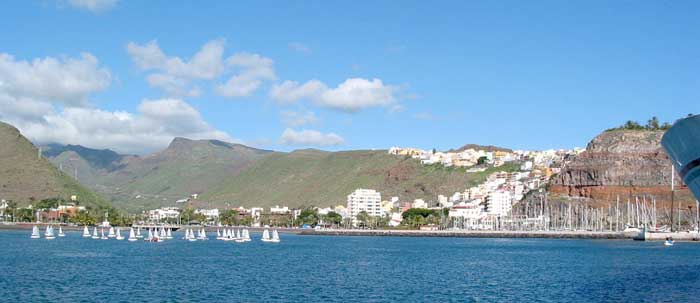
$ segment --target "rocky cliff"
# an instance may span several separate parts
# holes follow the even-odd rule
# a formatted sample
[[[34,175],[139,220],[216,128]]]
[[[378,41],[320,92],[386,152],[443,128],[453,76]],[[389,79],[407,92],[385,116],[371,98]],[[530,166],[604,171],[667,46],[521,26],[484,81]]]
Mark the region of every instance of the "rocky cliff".
[[[615,198],[619,196],[625,197],[629,195],[646,194],[653,195],[659,198],[665,198],[670,195],[671,173],[671,164],[660,144],[664,131],[626,130],[605,131],[593,139],[588,145],[585,151],[567,161],[560,173],[554,178],[551,188],[552,192],[567,195],[571,197],[581,197],[605,200]],[[684,196],[686,190],[681,190],[680,197]],[[680,183],[680,178],[676,177],[676,181]]]

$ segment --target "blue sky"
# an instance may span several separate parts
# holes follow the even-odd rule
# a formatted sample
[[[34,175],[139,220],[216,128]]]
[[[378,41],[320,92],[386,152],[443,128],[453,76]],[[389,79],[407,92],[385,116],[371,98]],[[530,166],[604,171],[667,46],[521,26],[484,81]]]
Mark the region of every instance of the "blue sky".
[[[521,149],[569,148],[584,145],[599,132],[630,119],[644,121],[654,115],[666,122],[700,110],[698,99],[700,3],[688,1],[661,2],[603,1],[449,1],[433,3],[422,1],[305,1],[301,2],[233,1],[196,2],[104,0],[42,1],[8,2],[0,13],[0,53],[6,56],[0,67],[0,119],[14,124],[35,142],[57,141],[143,154],[161,148],[174,136],[213,137],[280,151],[312,147],[333,150],[384,148],[395,146],[447,149],[470,143],[497,145]],[[200,68],[189,62],[207,44],[223,49],[219,60]],[[52,79],[101,79],[83,87],[67,80],[52,86]],[[177,89],[150,81],[149,77],[179,81]],[[228,96],[216,89],[238,75],[240,82],[231,83]],[[20,81],[19,75],[34,75],[42,81]],[[152,49],[160,50],[161,60],[154,60]],[[56,61],[42,69],[47,58]],[[32,104],[31,115],[22,110]],[[241,88],[255,82],[254,89]]]

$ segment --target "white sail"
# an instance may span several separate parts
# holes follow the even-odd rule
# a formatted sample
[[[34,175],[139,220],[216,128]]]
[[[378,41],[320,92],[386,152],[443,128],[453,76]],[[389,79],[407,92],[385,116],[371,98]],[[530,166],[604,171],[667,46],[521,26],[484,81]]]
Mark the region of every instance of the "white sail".
[[[105,237],[104,230],[104,229],[101,229],[101,235],[100,239],[106,240],[107,239],[109,238],[106,236]]]
[[[116,239],[118,240],[122,240],[125,238],[121,235],[120,228],[117,228],[116,231]]]
[[[172,236],[172,232],[171,228],[169,228],[167,229],[167,233],[166,237],[167,239],[171,239],[173,238]]]
[[[278,234],[277,230],[273,230],[271,242],[280,242],[279,234]]]
[[[263,233],[262,238],[261,240],[265,242],[269,241],[270,239],[270,235],[268,230],[266,228]]]
[[[49,226],[47,226],[45,233],[45,239],[53,239],[55,238],[54,234],[53,227]]]
[[[141,235],[141,228],[139,227],[137,227],[136,237],[139,238],[143,238],[143,235]]]
[[[188,241],[193,242],[198,240],[196,238],[194,232],[191,228],[189,231],[189,236]]]
[[[62,230],[62,228],[63,227],[59,226],[58,237],[65,237],[65,235]]]
[[[114,238],[116,236],[115,232],[114,227],[110,227],[109,230],[108,237],[110,238]]]
[[[89,230],[87,226],[84,226],[83,235],[81,236],[85,237],[89,237],[91,236]]]
[[[206,231],[203,227],[201,230],[201,239],[204,240],[208,240],[208,238],[206,234]]]
[[[216,239],[221,239],[221,233],[219,229],[217,229],[217,235]]]
[[[149,227],[147,237],[145,240],[147,241],[151,241],[153,239],[153,235],[151,230]]]
[[[96,227],[94,227],[93,232],[92,239],[99,239],[98,233]]]
[[[138,239],[135,234],[133,228],[130,228],[129,236],[128,241],[137,241]]]
[[[35,225],[32,230],[31,239],[36,239],[40,238],[40,233],[39,228]]]

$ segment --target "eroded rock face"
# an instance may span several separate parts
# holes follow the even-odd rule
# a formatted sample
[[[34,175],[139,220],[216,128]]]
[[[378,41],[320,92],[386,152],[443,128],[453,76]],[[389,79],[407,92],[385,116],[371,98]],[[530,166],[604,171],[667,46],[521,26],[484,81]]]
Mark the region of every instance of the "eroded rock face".
[[[605,132],[594,138],[588,145],[585,151],[569,160],[560,173],[553,181],[552,191],[566,193],[571,196],[594,197],[595,193],[605,193],[607,187],[615,192],[628,187],[636,192],[651,191],[658,191],[669,187],[671,182],[671,163],[659,143],[664,131],[627,131],[619,130]],[[681,178],[676,178],[677,182]]]

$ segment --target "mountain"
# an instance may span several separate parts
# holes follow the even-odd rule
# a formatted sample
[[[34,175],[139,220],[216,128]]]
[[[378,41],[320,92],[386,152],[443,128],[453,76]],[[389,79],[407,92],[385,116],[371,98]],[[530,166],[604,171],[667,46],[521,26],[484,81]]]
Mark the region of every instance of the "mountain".
[[[77,195],[78,199],[82,205],[98,207],[108,207],[104,199],[91,190],[87,189],[70,177],[57,169],[45,157],[40,157],[38,149],[14,127],[0,121],[0,199],[17,201],[20,206],[31,204],[31,200],[38,200],[57,197],[69,200],[71,195]]]
[[[315,150],[301,150],[288,153],[275,153],[268,155],[233,178],[229,178],[203,195],[204,201],[229,202],[233,205],[258,206],[284,205],[295,206],[309,205],[322,206],[345,204],[347,195],[358,188],[371,188],[381,192],[383,199],[388,199],[392,196],[399,196],[401,201],[410,202],[417,198],[434,200],[438,194],[448,195],[483,181],[491,171],[517,169],[518,165],[511,165],[478,173],[466,173],[464,169],[435,166],[422,166],[418,160],[405,157],[390,155],[385,151],[364,150],[335,152],[327,152]]]
[[[590,198],[594,200],[609,201],[615,200],[618,196],[626,201],[629,196],[636,195],[652,195],[659,200],[670,201],[671,163],[660,144],[664,131],[660,130],[610,130],[602,133],[594,138],[587,146],[586,150],[568,161],[554,180],[550,190],[554,193],[572,197]],[[688,189],[683,189],[677,192],[678,199],[691,200]],[[676,183],[681,184],[681,179],[676,175]]]
[[[67,172],[78,172],[78,180],[108,197],[115,205],[133,211],[175,205],[175,201],[188,197],[192,194],[200,194],[199,199],[192,202],[202,207],[247,206],[272,206],[277,204],[295,207],[306,205],[326,206],[344,204],[349,193],[360,187],[378,189],[384,197],[399,196],[404,202],[419,198],[434,200],[438,194],[450,194],[482,181],[495,169],[477,173],[466,173],[464,169],[435,166],[424,166],[417,160],[399,156],[388,155],[386,151],[357,151],[329,152],[313,149],[298,150],[290,153],[261,150],[242,145],[213,140],[192,140],[176,137],[164,151],[141,157],[119,155],[110,151],[103,151],[74,146],[56,147],[45,155],[52,155],[52,161]],[[508,165],[497,170],[517,170],[517,165]]]
[[[192,140],[184,138],[175,138],[165,150],[142,157],[121,155],[109,150],[97,150],[83,147],[67,146],[58,149],[61,153],[53,153],[52,162],[70,172],[78,171],[78,180],[105,195],[116,205],[134,211],[166,205],[172,205],[174,201],[205,192],[211,187],[237,174],[243,169],[270,152],[241,145],[214,140]]]

